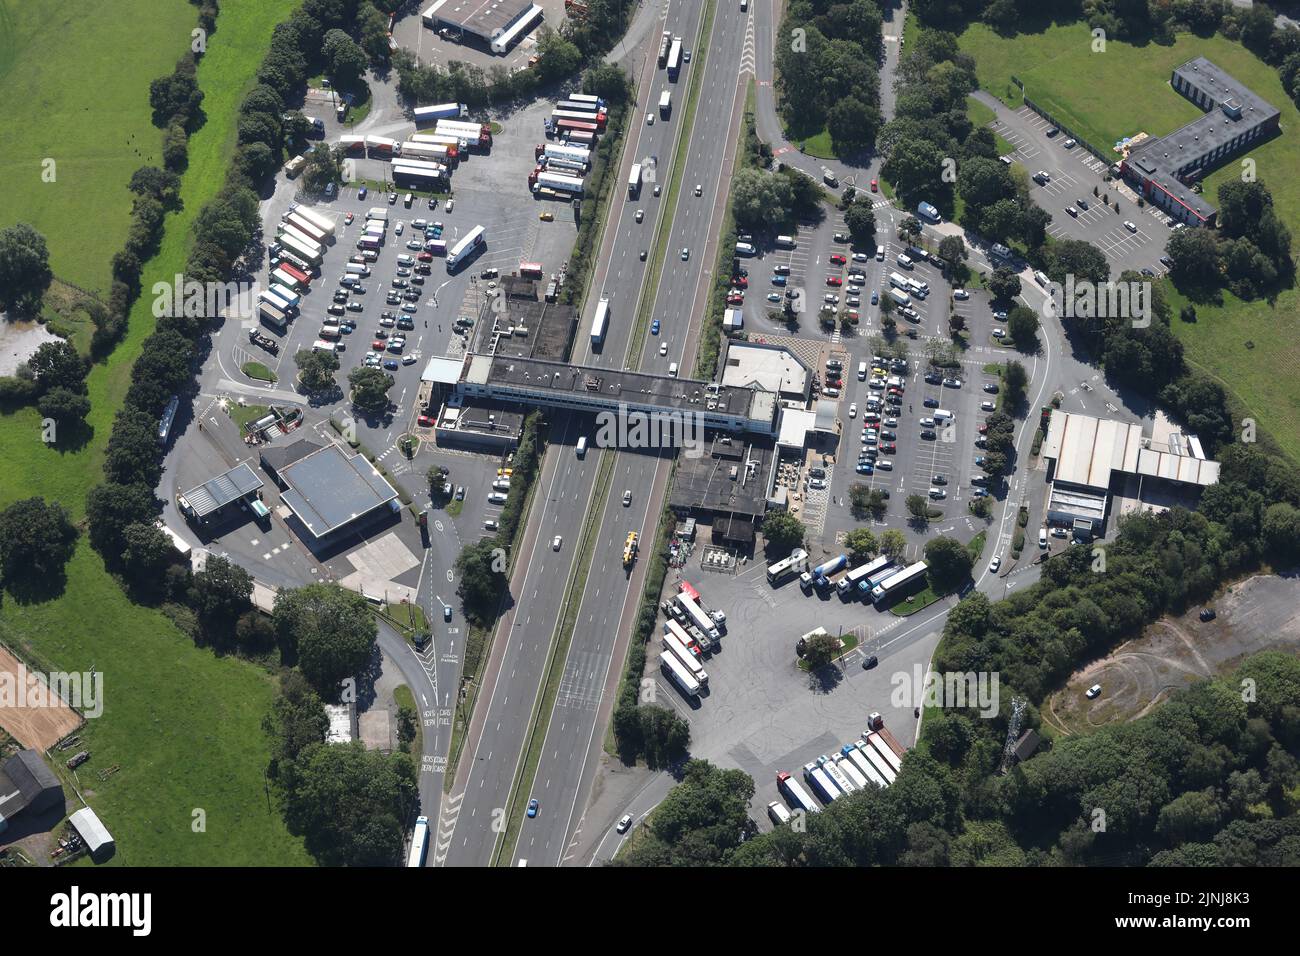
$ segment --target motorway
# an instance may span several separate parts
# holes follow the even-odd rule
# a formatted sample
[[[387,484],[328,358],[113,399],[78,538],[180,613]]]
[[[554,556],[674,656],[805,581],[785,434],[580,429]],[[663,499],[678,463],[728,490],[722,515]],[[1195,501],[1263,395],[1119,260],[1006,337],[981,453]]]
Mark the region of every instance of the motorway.
[[[539,480],[542,493],[535,502],[510,589],[516,603],[502,619],[456,781],[436,830],[433,863],[451,865],[486,865],[493,859],[513,781],[525,750],[550,648],[560,618],[601,459],[595,449],[581,460],[569,448],[580,434],[591,434],[590,419],[556,415],[550,446]],[[610,495],[594,536],[595,551],[553,715],[540,728],[547,736],[536,778],[542,813],[522,829],[518,853],[532,865],[558,865],[601,743],[596,733],[608,711],[622,656],[616,647],[643,581],[643,562],[628,576],[620,560],[628,529],[652,536],[670,458],[663,457],[650,469],[644,454],[622,453],[615,461]],[[584,321],[588,322],[601,295],[611,299],[611,322],[603,345],[594,351],[584,335],[575,349],[574,362],[622,369],[629,348],[638,299],[653,257],[640,261],[640,250],[652,250],[661,219],[692,71],[701,65],[696,43],[702,11],[699,5],[669,3],[663,27],[680,36],[694,59],[671,85],[653,58],[658,29],[640,51],[638,106],[630,111],[625,149],[615,189],[622,190],[631,164],[653,156],[654,176],[635,201],[615,192]],[[672,360],[690,369],[696,338],[689,327],[689,318],[701,314],[718,230],[725,201],[723,163],[734,137],[721,133],[738,122],[738,76],[746,19],[719,12],[703,65],[706,73],[693,127],[708,133],[690,138],[666,259],[652,314],[661,321],[662,335],[644,353],[643,367],[663,371]],[[668,122],[657,116],[656,103],[665,85],[674,91],[674,109]],[[622,507],[622,490],[632,491],[632,507]],[[702,197],[692,195],[695,181],[708,187]],[[682,246],[693,250],[687,263],[678,258]],[[659,356],[657,341],[668,343],[668,357]],[[645,221],[635,223],[636,208],[646,209]],[[646,111],[656,112],[654,125],[643,122]],[[563,538],[560,552],[551,549],[556,534]],[[662,197],[653,196],[654,182],[664,185]]]

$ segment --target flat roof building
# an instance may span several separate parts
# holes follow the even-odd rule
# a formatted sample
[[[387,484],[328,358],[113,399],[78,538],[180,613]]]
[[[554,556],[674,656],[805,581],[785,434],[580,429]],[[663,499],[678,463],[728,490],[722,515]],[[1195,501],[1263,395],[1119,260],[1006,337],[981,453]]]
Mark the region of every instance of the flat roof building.
[[[1093,535],[1101,533],[1111,495],[1125,487],[1129,477],[1199,489],[1218,482],[1219,463],[1206,459],[1196,436],[1173,433],[1159,439],[1144,437],[1141,423],[1128,423],[1067,412],[1053,411],[1041,452],[1048,464],[1051,487],[1048,506],[1049,521],[1075,528],[1090,527]]]
[[[489,47],[493,53],[504,54],[525,35],[531,27],[542,19],[543,9],[529,0],[438,0],[422,12],[423,23],[430,29],[449,29],[461,35],[476,38]]]
[[[1217,210],[1188,186],[1231,158],[1279,131],[1280,111],[1205,57],[1197,57],[1172,70],[1171,86],[1206,114],[1167,136],[1149,139],[1134,147],[1120,164],[1123,177],[1142,192],[1143,196],[1180,222],[1190,225],[1213,225]]]
[[[706,438],[707,448],[703,454],[678,456],[669,503],[674,512],[681,516],[710,517],[714,520],[734,519],[727,532],[729,540],[740,542],[753,540],[751,534],[739,533],[738,520],[751,526],[766,514],[769,494],[773,486],[776,457],[771,439],[713,433]]]
[[[227,506],[246,499],[262,487],[263,481],[246,461],[227,471],[177,496],[177,505],[188,519],[204,522],[221,512]]]
[[[806,402],[810,391],[811,377],[809,370],[794,354],[784,347],[740,340],[728,340],[721,381],[724,386],[739,388],[755,388],[768,392],[776,392],[781,399]]]
[[[471,354],[458,388],[467,397],[513,402],[529,406],[556,407],[588,412],[615,411],[641,412],[656,415],[690,416],[705,429],[719,429],[734,433],[776,434],[779,406],[775,393],[668,376],[498,355]]]
[[[376,468],[364,456],[347,454],[339,445],[332,443],[279,469],[278,479],[283,487],[281,499],[313,537],[319,539],[336,532],[382,507],[389,506],[398,499],[398,494]]]

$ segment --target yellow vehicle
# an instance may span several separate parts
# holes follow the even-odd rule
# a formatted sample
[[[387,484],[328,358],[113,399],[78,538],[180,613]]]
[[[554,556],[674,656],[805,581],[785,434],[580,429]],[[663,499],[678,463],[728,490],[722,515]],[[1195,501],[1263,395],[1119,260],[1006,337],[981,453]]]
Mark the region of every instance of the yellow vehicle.
[[[500,468],[497,472],[498,477],[511,477],[513,474],[513,468]]]
[[[539,214],[539,220],[549,222],[554,220],[554,214],[550,211],[544,211]]]
[[[636,557],[638,550],[638,533],[635,531],[630,531],[627,537],[623,557],[623,562],[625,567],[630,567],[633,563]]]

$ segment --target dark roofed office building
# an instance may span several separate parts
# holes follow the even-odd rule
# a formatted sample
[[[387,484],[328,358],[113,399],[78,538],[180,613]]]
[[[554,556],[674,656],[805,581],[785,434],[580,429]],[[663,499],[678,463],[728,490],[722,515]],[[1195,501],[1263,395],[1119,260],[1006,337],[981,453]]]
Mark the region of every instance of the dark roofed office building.
[[[316,539],[323,538],[396,501],[399,495],[373,465],[362,455],[349,456],[339,445],[331,444],[278,469],[278,479],[283,487],[281,500]]]
[[[0,766],[0,831],[6,828],[7,822],[21,812],[39,814],[63,801],[62,785],[37,751],[29,749],[17,752]]]
[[[1213,225],[1217,210],[1188,187],[1232,157],[1278,132],[1281,112],[1206,58],[1200,56],[1174,69],[1171,78],[1172,87],[1204,111],[1205,115],[1167,136],[1151,139],[1133,148],[1121,165],[1122,176],[1148,200],[1177,220],[1188,225]]]

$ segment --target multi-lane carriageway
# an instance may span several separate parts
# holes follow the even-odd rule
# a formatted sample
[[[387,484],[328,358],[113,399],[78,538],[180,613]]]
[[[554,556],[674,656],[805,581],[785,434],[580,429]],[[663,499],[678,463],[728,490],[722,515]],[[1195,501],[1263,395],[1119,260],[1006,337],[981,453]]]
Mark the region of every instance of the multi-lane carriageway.
[[[698,0],[670,0],[662,26],[648,32],[640,63],[638,105],[630,111],[619,181],[625,182],[632,163],[650,158],[661,196],[648,183],[635,201],[614,193],[582,332],[602,295],[611,300],[611,323],[602,348],[595,353],[581,334],[573,361],[619,368],[628,354],[638,302],[654,255],[641,262],[641,249],[654,250],[666,201],[675,200],[661,278],[651,294],[662,332],[654,338],[643,328],[640,369],[663,373],[671,361],[691,370],[725,203],[747,82],[752,74],[753,15],[718,4],[707,44],[697,43],[703,7]],[[601,453],[596,449],[580,460],[572,450],[578,436],[592,427],[589,419],[559,414],[552,419],[552,437],[510,590],[516,604],[502,617],[450,801],[437,827],[432,864],[489,865],[505,827],[506,804],[528,743],[551,643],[555,637],[586,516],[592,506]],[[528,797],[539,799],[539,815],[524,819],[512,861],[538,865],[561,865],[577,827],[593,774],[643,580],[643,561],[628,575],[622,564],[622,546],[629,529],[652,541],[671,462],[671,452],[617,452],[608,496],[602,500],[594,551],[553,711],[542,715],[534,732],[545,735],[534,783],[508,812],[521,817]],[[683,36],[693,58],[672,85],[654,59],[661,29]],[[703,70],[692,132],[678,155],[677,144],[693,74]],[[667,122],[656,114],[659,94],[671,87],[676,108]],[[678,165],[683,169],[680,192],[670,198],[670,178]],[[631,507],[622,506],[624,489],[632,492]],[[646,112],[656,112],[654,125],[643,123]],[[636,208],[646,210],[643,223],[635,223]],[[563,541],[560,552],[551,548],[557,534]]]

